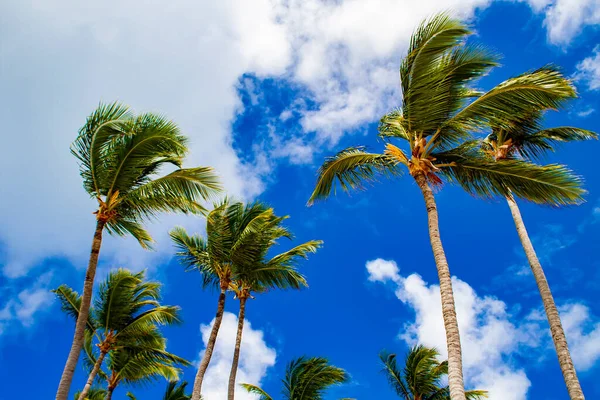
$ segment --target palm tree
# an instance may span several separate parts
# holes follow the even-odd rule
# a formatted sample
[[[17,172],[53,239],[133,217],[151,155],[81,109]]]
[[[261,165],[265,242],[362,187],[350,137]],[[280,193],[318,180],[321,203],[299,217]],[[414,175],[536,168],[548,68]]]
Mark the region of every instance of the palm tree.
[[[254,233],[263,226],[264,222],[273,219],[273,211],[258,202],[247,205],[239,202],[232,203],[226,198],[214,208],[207,216],[206,239],[198,235],[189,236],[183,228],[176,228],[171,231],[171,236],[178,251],[177,255],[188,271],[197,271],[201,273],[204,287],[218,287],[220,291],[219,295],[216,315],[206,347],[196,375],[192,392],[192,400],[199,400],[204,376],[210,362],[223,316],[226,298],[226,294],[235,278],[235,274],[257,259],[263,247],[254,242]]]
[[[181,382],[177,381],[169,381],[163,400],[188,400],[191,398],[189,395],[185,394],[185,390],[188,383],[185,381]]]
[[[145,335],[140,335],[137,342],[129,346],[123,346],[115,349],[108,354],[108,372],[99,371],[98,375],[107,383],[107,391],[105,400],[110,400],[115,389],[121,384],[132,385],[140,385],[150,383],[161,377],[170,381],[177,380],[181,371],[179,366],[191,366],[189,362],[184,359],[166,351],[166,340],[156,328],[146,329]],[[89,347],[86,346],[85,358],[88,365],[95,364],[97,360],[94,354],[88,351]]]
[[[507,126],[492,126],[492,133],[480,142],[482,150],[494,160],[502,163],[508,160],[521,159],[539,159],[545,152],[553,151],[556,144],[561,142],[593,139],[597,139],[595,132],[568,126],[543,129],[541,125],[542,115],[541,110],[534,110],[519,118],[514,118],[509,121]],[[541,296],[564,379],[571,399],[585,399],[571,358],[568,346],[557,308],[544,272],[527,232],[520,210],[513,196],[509,193],[506,197],[516,228]],[[556,196],[550,187],[547,196],[551,198]]]
[[[106,390],[102,388],[100,388],[94,387],[89,390],[87,396],[83,399],[88,400],[104,400],[104,399],[106,395]],[[74,400],[78,400],[80,398],[81,392],[79,391],[75,393]]]
[[[187,152],[187,139],[181,135],[176,124],[159,115],[147,113],[136,116],[124,105],[116,103],[105,105],[101,104],[87,119],[71,149],[78,160],[84,188],[98,203],[96,213],[96,225],[84,285],[81,308],[76,325],[73,341],[60,381],[56,396],[56,400],[67,400],[75,368],[83,345],[86,322],[88,315],[103,232],[105,228],[112,234],[121,235],[131,234],[145,248],[149,248],[152,239],[143,226],[144,222],[162,212],[202,213],[204,209],[198,202],[219,191],[220,186],[212,169],[207,167],[181,168],[184,157]],[[177,169],[166,175],[157,178],[158,171],[167,164],[173,164]]]
[[[277,244],[277,240],[283,237],[292,238],[291,233],[280,224],[289,217],[277,217],[273,215],[270,219],[266,220],[254,232],[242,233],[242,235],[247,235],[247,240],[261,247],[261,251],[256,253],[256,258],[246,265],[237,269],[235,278],[230,285],[239,301],[240,306],[238,317],[238,324],[233,358],[228,387],[228,400],[234,400],[236,379],[245,317],[246,303],[253,293],[262,293],[274,289],[298,289],[308,286],[304,277],[297,271],[296,267],[300,259],[307,259],[309,253],[315,253],[321,245],[322,241],[313,240],[297,246],[287,251],[267,259],[267,255],[273,246]]]
[[[402,400],[450,400],[450,394],[448,386],[443,384],[443,378],[448,372],[448,361],[438,362],[439,354],[436,349],[418,345],[411,348],[406,357],[405,363],[402,369],[397,365],[397,359],[395,354],[391,354],[384,352],[380,353],[380,358],[383,365],[383,371],[387,377],[390,385]],[[470,400],[475,400],[487,397],[487,392],[479,390],[465,391],[466,398]]]
[[[301,357],[291,361],[287,366],[285,378],[282,380],[283,386],[282,394],[285,400],[323,400],[326,390],[332,386],[348,382],[350,376],[342,369],[331,365],[327,359],[320,357]],[[255,394],[260,396],[258,400],[273,400],[272,397],[259,387],[251,384],[244,383],[240,385],[245,388],[249,393]]]
[[[88,335],[91,340],[95,337],[98,343],[96,345],[100,351],[78,400],[84,400],[87,396],[107,354],[113,350],[125,346],[131,346],[137,339],[140,334],[145,334],[148,327],[153,328],[156,324],[169,325],[180,322],[179,317],[179,307],[171,306],[163,306],[159,304],[161,283],[155,282],[144,282],[145,272],[134,273],[125,269],[119,269],[110,273],[107,279],[100,285],[97,298],[88,316]],[[77,319],[82,300],[78,293],[66,285],[61,285],[55,292],[65,312]]]
[[[502,124],[510,115],[519,115],[532,108],[557,108],[564,99],[575,95],[572,86],[555,68],[547,67],[509,79],[483,94],[472,90],[468,85],[496,65],[496,57],[481,46],[463,44],[470,32],[464,24],[444,14],[440,14],[422,23],[412,37],[408,52],[400,67],[402,94],[402,108],[383,117],[379,128],[381,137],[388,139],[400,139],[408,142],[408,153],[388,142],[383,153],[369,153],[362,147],[349,148],[326,160],[319,170],[316,187],[309,200],[309,204],[329,196],[337,179],[344,190],[362,187],[364,183],[374,180],[378,174],[399,175],[404,171],[399,166],[405,166],[424,196],[428,219],[429,235],[438,273],[448,353],[449,381],[452,400],[465,400],[462,372],[462,356],[450,272],[440,237],[437,208],[432,188],[441,185],[444,177],[447,181],[464,183],[470,192],[483,197],[507,194],[506,185],[510,186],[517,196],[537,202],[546,202],[544,195],[551,186],[561,202],[566,202],[579,200],[582,192],[577,181],[564,167],[553,165],[542,167],[518,160],[496,163],[479,156],[476,147],[461,144],[471,131],[479,129],[489,122]]]

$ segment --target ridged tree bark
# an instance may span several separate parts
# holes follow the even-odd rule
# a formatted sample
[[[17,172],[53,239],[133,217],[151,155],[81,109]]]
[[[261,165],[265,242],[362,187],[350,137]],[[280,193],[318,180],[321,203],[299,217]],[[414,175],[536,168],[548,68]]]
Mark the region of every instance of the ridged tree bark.
[[[235,390],[236,377],[239,361],[240,350],[242,338],[244,322],[245,318],[245,307],[247,299],[246,297],[241,297],[239,301],[240,301],[240,308],[238,316],[238,324],[237,333],[234,352],[231,371],[230,373],[228,389],[228,400],[234,400]]]
[[[218,306],[216,315],[212,330],[207,343],[206,349],[198,369],[195,379],[192,393],[191,400],[201,400],[201,390],[204,376],[209,365],[212,355],[223,316],[225,305],[227,285],[221,285],[221,289],[218,302]]]
[[[86,383],[77,400],[85,400],[85,399],[91,388],[95,378],[102,364],[107,352],[101,351],[100,355],[96,361],[92,370],[89,375]]]
[[[540,293],[549,324],[553,341],[555,346],[561,370],[566,384],[570,399],[575,400],[582,400],[585,398],[573,364],[564,331],[556,305],[544,272],[529,237],[517,203],[512,197],[508,197],[507,201],[520,239]]]
[[[105,224],[104,220],[98,219],[93,239],[89,262],[85,278],[81,304],[81,308],[78,315],[72,344],[60,381],[56,396],[56,400],[67,400],[75,369],[79,359],[80,353],[84,343],[84,336],[92,295],[94,281],[102,239],[102,235]]]
[[[448,353],[448,382],[451,400],[466,400],[463,378],[462,365],[462,355],[460,338],[452,286],[451,277],[448,264],[442,244],[440,236],[437,207],[433,193],[424,174],[420,172],[413,175],[416,181],[423,194],[426,206],[428,218],[428,224],[430,240],[437,268],[439,280],[443,317],[445,329]]]

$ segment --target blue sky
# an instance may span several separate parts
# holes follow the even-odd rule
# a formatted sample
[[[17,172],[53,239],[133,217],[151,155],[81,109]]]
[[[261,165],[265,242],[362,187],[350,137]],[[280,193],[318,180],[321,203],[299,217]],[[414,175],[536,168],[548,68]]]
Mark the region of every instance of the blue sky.
[[[290,214],[289,227],[297,235],[294,242],[280,244],[282,249],[310,239],[323,239],[325,247],[301,266],[310,283],[309,290],[266,294],[249,302],[239,381],[258,382],[276,396],[285,364],[298,355],[325,356],[352,375],[351,383],[332,390],[328,398],[395,399],[378,365],[378,352],[383,349],[403,354],[415,340],[444,349],[435,271],[427,234],[425,210],[418,190],[411,180],[384,181],[363,192],[341,195],[307,209],[305,204],[314,184],[316,170],[326,155],[358,143],[379,150],[375,122],[382,113],[398,105],[398,63],[413,27],[426,15],[449,8],[470,21],[476,33],[471,40],[483,43],[503,54],[502,66],[479,83],[484,90],[508,77],[553,62],[576,80],[580,96],[567,110],[547,115],[547,125],[573,125],[597,131],[600,120],[600,5],[593,0],[463,1],[424,1],[416,7],[409,1],[275,1],[173,2],[168,6],[153,0],[141,8],[133,2],[87,5],[65,0],[50,5],[41,1],[1,3],[0,7],[0,113],[5,153],[2,158],[0,253],[0,375],[6,383],[2,395],[44,399],[53,397],[72,336],[73,324],[60,311],[49,290],[64,282],[80,290],[92,233],[94,204],[85,195],[68,147],[86,116],[101,101],[123,100],[137,110],[160,111],[177,121],[193,142],[187,165],[212,165],[220,173],[230,194],[242,199],[260,199],[272,205],[278,214]],[[492,400],[563,399],[567,396],[544,320],[540,302],[506,205],[501,201],[479,201],[448,185],[437,194],[442,237],[454,277],[468,385],[491,390]],[[522,212],[561,311],[575,363],[587,398],[600,398],[600,347],[599,262],[594,254],[600,231],[600,179],[594,170],[598,142],[567,144],[547,160],[564,162],[586,179],[587,204],[557,210],[522,203]],[[199,277],[185,273],[173,258],[166,232],[176,224],[202,233],[203,219],[166,216],[149,227],[157,240],[157,252],[145,252],[129,239],[108,239],[103,246],[98,281],[113,267],[148,268],[150,276],[164,282],[164,303],[181,306],[185,325],[165,330],[171,352],[198,361],[216,306],[216,293],[201,291]],[[233,344],[234,315],[227,314],[206,386],[208,400],[224,399],[223,384]],[[164,383],[132,390],[142,399],[161,399]],[[80,369],[73,387],[83,386],[84,372]],[[230,296],[227,311],[237,313],[236,303]],[[195,371],[187,369],[183,378],[192,382]],[[113,398],[124,399],[126,390],[120,387]]]

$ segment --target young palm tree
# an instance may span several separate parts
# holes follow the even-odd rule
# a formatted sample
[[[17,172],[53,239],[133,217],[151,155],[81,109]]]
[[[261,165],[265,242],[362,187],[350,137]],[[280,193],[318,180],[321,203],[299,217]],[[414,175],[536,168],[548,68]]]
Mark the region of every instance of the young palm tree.
[[[553,151],[556,144],[561,142],[594,139],[598,136],[593,132],[586,130],[568,126],[543,129],[541,125],[542,115],[541,111],[537,110],[526,114],[521,118],[514,118],[509,121],[509,126],[494,126],[491,133],[481,143],[482,150],[498,163],[516,159],[539,159],[545,152]],[[570,398],[580,400],[584,397],[570,354],[566,339],[557,308],[544,272],[529,237],[517,203],[513,195],[509,194],[506,197],[516,228],[541,296],[550,327],[551,333],[557,353],[560,365]]]
[[[450,400],[450,394],[448,386],[443,384],[443,378],[448,372],[448,365],[447,361],[440,362],[437,360],[439,355],[436,349],[419,345],[411,348],[406,357],[405,363],[402,369],[397,365],[396,355],[383,352],[379,355],[383,366],[383,371],[387,377],[390,384],[402,400]],[[475,400],[487,397],[487,392],[479,390],[465,391],[466,398],[470,400]]]
[[[185,381],[181,382],[177,381],[169,381],[163,400],[189,400],[191,397],[184,392],[188,383]]]
[[[110,273],[107,279],[100,286],[97,299],[88,316],[88,323],[89,339],[96,338],[99,354],[91,370],[84,388],[80,393],[78,400],[84,400],[87,396],[107,354],[115,349],[125,346],[131,346],[137,339],[140,334],[145,334],[146,329],[151,328],[158,324],[168,325],[180,322],[179,317],[179,307],[159,305],[161,283],[144,281],[145,272],[134,273],[125,269],[120,269]],[[82,300],[78,293],[66,285],[61,285],[55,292],[59,298],[63,310],[76,319],[78,315]]]
[[[282,395],[285,400],[322,400],[327,390],[332,386],[348,382],[349,378],[348,374],[342,369],[329,364],[328,360],[324,358],[318,357],[309,358],[305,357],[301,357],[290,362],[287,367],[285,377],[282,381],[283,385]],[[241,384],[249,393],[255,394],[260,396],[258,400],[272,400],[274,399],[258,386],[245,383]]]
[[[239,202],[233,203],[226,199],[212,210],[207,216],[206,239],[198,235],[189,236],[183,228],[176,228],[170,233],[178,251],[177,255],[185,266],[187,271],[197,271],[201,273],[204,287],[218,287],[220,291],[215,319],[206,347],[196,375],[192,392],[192,400],[200,400],[203,379],[210,362],[223,316],[227,291],[231,289],[231,284],[236,278],[236,273],[258,258],[263,247],[253,241],[253,235],[262,227],[265,221],[273,220],[273,211],[260,203],[245,205]]]
[[[187,151],[187,139],[181,135],[176,124],[159,115],[148,113],[136,116],[124,105],[113,103],[106,105],[100,105],[87,119],[72,147],[72,153],[78,158],[84,189],[99,202],[96,213],[96,227],[92,242],[91,252],[85,279],[80,313],[77,321],[73,340],[56,395],[56,400],[67,400],[75,368],[83,345],[85,328],[90,305],[97,263],[104,229],[113,234],[119,235],[132,234],[144,248],[149,248],[152,239],[142,226],[147,219],[155,217],[159,212],[199,213],[205,210],[198,202],[206,199],[221,188],[212,169],[207,167],[181,169],[183,159]],[[157,176],[162,167],[168,164],[173,165],[178,169],[161,177]]]
[[[177,380],[181,371],[180,366],[191,366],[189,362],[184,359],[166,351],[166,340],[157,329],[147,329],[145,334],[133,345],[120,347],[115,349],[109,353],[107,362],[108,372],[100,371],[98,375],[106,381],[107,389],[105,400],[110,400],[115,389],[120,385],[139,385],[151,383],[159,378],[164,378],[170,381]],[[96,363],[95,356],[86,350],[87,365]]]
[[[96,388],[91,388],[88,393],[84,400],[103,400],[106,396],[106,390],[102,388],[100,388],[94,387]],[[76,392],[74,398],[74,400],[78,400],[80,397],[81,392]]]
[[[247,240],[261,247],[261,251],[256,253],[257,258],[246,265],[237,269],[235,278],[230,285],[239,301],[238,327],[228,387],[228,400],[234,400],[235,388],[243,330],[245,319],[246,303],[253,293],[262,293],[274,289],[298,289],[308,286],[304,277],[296,270],[299,259],[307,259],[309,253],[315,253],[323,242],[315,240],[304,243],[268,259],[267,255],[273,246],[277,244],[277,240],[283,237],[291,238],[291,233],[281,225],[287,217],[277,217],[273,215],[271,219],[266,220],[253,232],[245,232],[241,234],[247,236]]]
[[[564,99],[575,95],[572,86],[557,70],[547,67],[509,79],[483,94],[476,92],[469,87],[473,80],[487,73],[496,63],[496,58],[480,46],[463,44],[470,32],[462,23],[444,14],[440,14],[423,23],[412,36],[408,52],[400,66],[402,93],[402,108],[383,117],[380,126],[380,136],[389,139],[400,139],[406,141],[409,148],[407,152],[389,143],[383,153],[368,153],[361,147],[349,148],[326,160],[319,170],[316,187],[308,203],[329,197],[336,179],[343,189],[358,188],[375,178],[377,174],[398,175],[403,171],[399,166],[405,166],[424,196],[428,219],[429,235],[439,277],[442,307],[448,349],[449,383],[452,400],[465,400],[462,372],[462,355],[449,268],[440,237],[437,208],[432,187],[441,185],[444,177],[447,181],[464,183],[470,191],[480,196],[507,195],[507,184],[519,196],[537,202],[547,201],[545,195],[551,187],[554,195],[550,200],[557,202],[575,202],[582,194],[578,181],[564,167],[553,165],[543,167],[517,160],[497,164],[477,155],[478,151],[472,146],[459,145],[473,131],[491,122],[501,124],[512,115],[519,115],[532,108],[557,108]]]

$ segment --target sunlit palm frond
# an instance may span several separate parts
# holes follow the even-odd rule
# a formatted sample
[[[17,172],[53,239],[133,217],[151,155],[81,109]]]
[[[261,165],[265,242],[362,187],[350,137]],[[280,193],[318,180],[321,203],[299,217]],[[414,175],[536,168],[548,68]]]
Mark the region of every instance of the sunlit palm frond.
[[[105,168],[105,161],[103,155],[114,139],[123,135],[127,124],[132,120],[133,116],[128,106],[115,102],[108,104],[100,104],[96,110],[88,117],[85,124],[80,130],[78,136],[71,146],[71,152],[78,160],[80,164],[80,172],[84,182],[84,187],[89,194],[94,197],[106,194],[109,177]]]
[[[271,396],[267,394],[264,390],[257,386],[245,383],[243,383],[239,385],[242,386],[248,393],[260,396],[257,400],[273,400]]]
[[[378,174],[399,174],[400,170],[396,166],[394,159],[383,154],[366,153],[363,147],[354,147],[343,150],[336,155],[327,159],[320,168],[318,172],[317,184],[309,200],[309,205],[316,201],[329,197],[334,186],[336,179],[344,190],[363,188],[365,182],[373,182]]]
[[[326,390],[332,386],[348,382],[350,376],[342,369],[331,365],[327,359],[320,357],[313,357],[311,358],[301,357],[288,364],[284,381],[284,394],[288,400],[322,400]]]
[[[76,320],[79,315],[79,311],[81,306],[81,296],[75,291],[67,285],[63,284],[56,289],[52,291],[56,295],[59,300],[61,306],[61,310],[71,317]],[[95,332],[96,326],[91,314],[90,312],[86,326],[87,330],[91,332]]]
[[[382,371],[386,376],[390,385],[403,400],[411,400],[412,398],[409,387],[404,377],[402,370],[398,368],[396,355],[385,352],[380,353],[380,357],[383,367]]]
[[[560,142],[590,140],[598,138],[596,133],[588,130],[572,127],[565,126],[545,129],[540,130],[532,134],[523,136],[519,142],[515,143],[516,151],[524,157],[531,159],[536,159],[541,157],[545,152],[554,151],[555,146]]]
[[[557,109],[567,100],[575,97],[576,93],[570,81],[563,76],[560,71],[550,65],[532,72],[526,73],[507,80],[476,99],[453,116],[443,125],[454,129],[479,130],[488,125],[506,128],[512,127],[509,121],[514,119],[515,115],[522,115],[532,110]]]
[[[188,383],[185,381],[181,382],[177,381],[169,381],[163,400],[188,400],[192,397],[186,394],[185,395],[185,390]]]
[[[106,389],[97,387],[92,387],[89,391],[85,399],[86,400],[104,400],[106,395]],[[77,391],[74,396],[74,400],[76,400],[79,398],[81,391]]]
[[[446,152],[434,153],[438,163],[450,165],[439,170],[448,180],[459,184],[468,192],[479,197],[490,198],[498,195],[503,197],[510,196],[511,192],[518,197],[540,204],[559,205],[580,203],[585,192],[581,187],[581,179],[575,175],[564,166],[554,164],[542,166],[519,160],[510,160],[496,161],[492,158],[483,156],[477,148],[479,142],[473,141]]]

